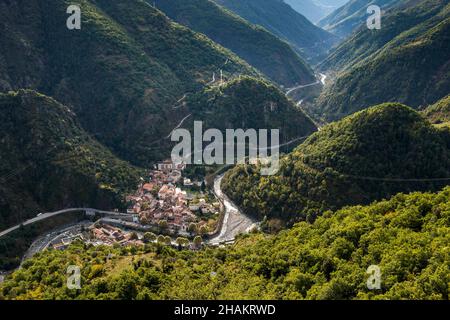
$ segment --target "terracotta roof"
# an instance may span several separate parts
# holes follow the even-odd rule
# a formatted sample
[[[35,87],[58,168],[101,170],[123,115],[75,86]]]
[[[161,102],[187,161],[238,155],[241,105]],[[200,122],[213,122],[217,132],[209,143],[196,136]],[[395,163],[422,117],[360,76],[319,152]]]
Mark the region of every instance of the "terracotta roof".
[[[152,191],[154,189],[155,185],[156,184],[151,183],[147,183],[143,185],[143,189],[147,191]]]

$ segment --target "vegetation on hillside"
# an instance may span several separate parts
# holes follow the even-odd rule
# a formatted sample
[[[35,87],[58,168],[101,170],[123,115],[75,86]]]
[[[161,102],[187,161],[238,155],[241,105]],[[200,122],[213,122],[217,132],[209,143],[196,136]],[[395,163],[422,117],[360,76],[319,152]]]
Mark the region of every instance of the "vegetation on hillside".
[[[399,6],[408,1],[418,1],[414,0],[351,0],[335,10],[327,16],[318,21],[318,25],[328,31],[343,38],[347,37],[355,30],[364,25],[369,15],[367,12],[367,8],[371,5],[377,5],[381,7],[384,13],[394,7]]]
[[[125,191],[135,188],[140,171],[117,159],[114,155],[144,166],[168,155],[171,145],[166,136],[190,111],[185,108],[175,109],[177,102],[183,95],[201,90],[214,74],[222,70],[225,80],[247,74],[261,76],[258,72],[232,53],[204,36],[173,22],[160,11],[141,0],[83,0],[79,2],[82,12],[81,30],[68,30],[66,25],[68,1],[51,0],[43,2],[15,0],[0,3],[0,27],[8,32],[0,33],[0,80],[1,106],[4,110],[0,117],[2,134],[0,220],[0,228],[17,223],[42,211],[82,205],[112,208],[119,205]],[[37,92],[21,91],[17,94],[6,94],[10,90],[18,91],[22,88],[32,88]],[[234,116],[221,109],[221,117]]]
[[[306,84],[314,81],[314,76],[312,71],[290,46],[285,42],[258,26],[253,25],[209,0],[159,0],[154,2],[157,8],[161,10],[171,18],[179,23],[188,27],[193,30],[204,34],[214,41],[230,50],[266,75],[271,80],[286,87],[291,87],[297,84]]]
[[[35,89],[74,109],[83,128],[120,156],[137,164],[144,165],[168,155],[169,144],[154,144],[161,139],[187,114],[185,110],[174,111],[172,107],[185,93],[198,90],[212,78],[213,73],[222,69],[226,78],[243,74],[259,76],[258,72],[228,50],[223,48],[206,37],[173,22],[160,11],[142,0],[80,0],[81,16],[81,30],[70,30],[66,27],[67,7],[74,2],[68,0],[30,1],[15,0],[0,3],[0,29],[9,31],[0,33],[0,91],[17,90],[23,88]]]
[[[371,105],[392,101],[403,103],[415,108],[431,104],[448,95],[450,86],[450,4],[444,0],[423,0],[415,3],[415,7],[395,10],[383,18],[384,27],[380,30],[373,30],[363,29],[341,45],[327,63],[330,67],[337,66],[341,71],[332,84],[325,88],[312,111],[317,115],[331,121],[335,120]]]
[[[384,16],[382,30],[360,29],[331,54],[320,67],[338,72],[335,82],[326,86],[316,104],[302,103],[324,121],[340,119],[318,130],[313,121],[268,79],[287,86],[314,81],[312,72],[296,53],[316,64],[338,38],[313,25],[281,0],[214,0],[219,6],[208,0],[78,0],[82,10],[82,30],[68,30],[66,26],[68,0],[8,0],[0,3],[0,60],[0,231],[45,211],[71,207],[124,208],[124,196],[135,189],[145,171],[129,163],[146,166],[170,154],[170,132],[177,127],[192,129],[193,120],[203,121],[203,129],[279,129],[283,146],[307,139],[292,152],[282,157],[277,175],[261,176],[260,165],[240,164],[226,173],[221,188],[244,212],[262,221],[262,230],[238,236],[233,245],[201,248],[201,236],[194,238],[195,250],[186,250],[184,238],[177,238],[178,248],[171,246],[169,238],[146,233],[143,246],[97,246],[76,241],[66,250],[44,250],[25,262],[0,284],[0,299],[409,299],[449,299],[450,271],[450,157],[449,66],[450,5],[447,0],[381,0],[378,4],[397,7]],[[0,239],[0,269],[15,269],[32,240],[55,227],[85,218],[81,210],[20,228]],[[348,32],[370,0],[354,0],[331,16],[340,22],[330,27]],[[67,268],[73,264],[82,268],[81,290],[67,289]],[[381,269],[381,289],[368,289],[368,267],[375,265]],[[186,177],[199,177],[214,169],[203,167],[189,168]]]
[[[97,247],[76,243],[64,251],[53,250],[42,252],[23,263],[21,268],[8,277],[0,287],[0,299],[223,299],[428,299],[449,299],[450,257],[449,253],[450,233],[450,187],[436,194],[424,193],[400,194],[387,201],[383,201],[366,206],[347,207],[336,212],[326,212],[313,223],[302,222],[275,236],[265,235],[260,233],[242,237],[232,246],[224,248],[208,248],[197,252],[178,250],[156,244],[148,244],[144,247]],[[81,270],[81,290],[66,289],[68,265],[78,265]],[[367,286],[367,268],[376,264],[381,270],[381,289],[369,290]]]
[[[37,239],[41,236],[52,232],[64,226],[73,225],[73,224],[86,219],[84,211],[80,211],[76,212],[71,212],[55,216],[32,224],[19,226],[20,227],[7,235],[0,238],[0,270],[12,271],[18,268],[23,260],[29,258],[28,254],[32,254],[32,250],[36,250],[36,247],[32,248],[31,247],[34,242],[38,245],[42,244],[43,238]]]
[[[282,143],[291,139],[308,136],[317,130],[313,122],[301,110],[297,109],[291,100],[290,100],[274,86],[266,82],[247,77],[228,82],[224,85],[207,88],[189,98],[188,103],[190,108],[193,112],[193,118],[199,120],[204,120],[204,128],[217,128],[225,133],[226,129],[280,129],[280,142]]]
[[[290,5],[293,9],[307,18],[311,22],[315,23],[335,9],[332,7],[313,0],[283,0],[286,4]]]
[[[450,94],[436,103],[426,108],[423,112],[424,116],[432,123],[439,127],[450,127]]]
[[[321,60],[326,55],[328,50],[335,44],[338,38],[313,24],[302,15],[294,10],[288,5],[282,1],[278,0],[213,0],[216,2],[234,12],[243,18],[252,23],[263,27],[279,37],[289,42],[301,55],[311,63],[315,63]]]
[[[322,212],[330,209],[335,210],[347,205],[364,204],[393,195],[399,192],[436,190],[448,184],[448,180],[436,181],[432,179],[450,178],[450,131],[436,129],[418,113],[408,107],[398,104],[383,104],[363,111],[327,126],[311,136],[291,153],[281,160],[280,171],[275,176],[261,177],[259,168],[252,166],[238,166],[227,173],[222,183],[224,192],[240,206],[246,213],[266,220],[268,229],[278,229],[284,222],[289,225],[300,220],[312,221]]]
[[[8,226],[20,223],[38,213],[66,208],[87,206],[108,209],[124,206],[124,197],[126,193],[135,190],[144,172],[117,158],[109,151],[88,135],[80,126],[72,110],[48,97],[30,90],[22,90],[0,95],[0,131],[1,135],[0,156],[0,231]]]

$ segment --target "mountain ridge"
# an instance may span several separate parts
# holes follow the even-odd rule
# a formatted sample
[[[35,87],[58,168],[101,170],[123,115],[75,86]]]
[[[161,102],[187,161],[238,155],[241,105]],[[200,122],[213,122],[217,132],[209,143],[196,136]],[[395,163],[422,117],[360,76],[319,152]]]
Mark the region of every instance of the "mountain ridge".
[[[327,68],[338,69],[334,80],[323,91],[310,111],[328,121],[336,120],[370,105],[391,101],[403,103],[418,109],[434,103],[447,95],[450,84],[450,60],[449,51],[450,6],[445,0],[425,0],[420,2],[415,6],[393,11],[384,18],[385,27],[380,30],[361,29],[340,46],[336,50],[324,64]]]
[[[156,6],[171,18],[181,24],[206,35],[214,41],[229,49],[274,81],[285,87],[291,87],[297,84],[310,83],[314,78],[313,72],[289,45],[260,27],[251,24],[229,11],[222,8],[212,1],[208,0],[159,0],[154,2]]]
[[[446,250],[450,231],[448,220],[450,190],[448,187],[437,193],[424,193],[398,194],[389,200],[377,202],[367,206],[348,207],[335,212],[328,212],[311,224],[305,222],[296,224],[293,228],[274,235],[258,233],[239,237],[234,245],[221,248],[210,248],[193,252],[150,243],[133,249],[124,247],[102,246],[95,247],[76,242],[64,251],[54,250],[43,252],[28,260],[0,285],[0,299],[42,299],[46,300],[65,299],[144,300],[234,300],[238,299],[259,300],[355,300],[446,300],[448,296],[448,270],[449,258]],[[80,260],[88,267],[81,268],[81,274],[84,281],[81,290],[68,290],[63,286],[67,265]],[[367,268],[376,264],[382,271],[381,290],[370,290],[367,285]]]
[[[314,25],[302,15],[294,10],[288,5],[282,1],[272,0],[214,0],[219,4],[234,12],[246,20],[254,24],[262,26],[274,34],[287,41],[299,52],[302,57],[312,64],[321,60],[327,53],[330,48],[338,41],[337,37]]]
[[[371,5],[378,5],[385,12],[400,5],[399,4],[399,0],[350,0],[345,4],[329,14],[329,15],[321,19],[317,24],[326,30],[340,37],[345,38],[364,24],[368,16],[366,9]],[[405,1],[411,1],[409,0],[400,0],[400,2]]]
[[[23,222],[26,218],[34,217],[38,212],[55,210],[68,207],[92,206],[105,209],[124,206],[125,195],[136,188],[144,171],[117,158],[91,137],[81,128],[75,115],[71,109],[46,96],[31,90],[19,90],[18,92],[0,93],[0,114],[2,138],[1,151],[1,174],[0,229]]]
[[[10,32],[0,34],[0,71],[0,91],[16,90],[26,88],[41,92],[72,108],[84,129],[122,158],[139,165],[147,165],[168,155],[169,147],[158,145],[161,151],[157,151],[149,145],[170,133],[169,128],[175,126],[187,114],[180,111],[174,112],[172,108],[185,93],[201,89],[212,77],[213,72],[223,69],[224,77],[230,78],[242,73],[261,77],[260,73],[229,51],[205,37],[171,21],[161,12],[141,0],[124,1],[81,0],[80,4],[82,12],[82,30],[68,30],[66,26],[66,8],[72,2],[52,0],[41,2],[36,0],[28,1],[26,7],[23,0],[13,0],[1,5],[1,25]],[[30,22],[25,26],[16,24],[20,16]],[[14,63],[18,60],[30,62],[26,64]],[[165,50],[164,56],[158,53]]]
[[[265,218],[275,223],[278,219],[290,225],[299,220],[313,221],[319,212],[338,209],[347,205],[366,204],[400,192],[431,190],[442,187],[447,181],[433,181],[434,178],[450,178],[449,131],[436,129],[418,113],[412,109],[403,105],[394,103],[386,103],[359,112],[322,128],[280,161],[280,170],[275,176],[260,177],[258,167],[248,166],[239,166],[227,172],[222,183],[223,191],[246,213],[261,219]]]

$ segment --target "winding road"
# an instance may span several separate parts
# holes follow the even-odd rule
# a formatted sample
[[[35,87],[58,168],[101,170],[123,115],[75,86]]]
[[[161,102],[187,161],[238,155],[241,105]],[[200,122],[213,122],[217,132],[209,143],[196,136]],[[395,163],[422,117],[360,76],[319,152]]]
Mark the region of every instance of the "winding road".
[[[319,74],[320,76],[320,81],[322,84],[323,85],[327,84],[326,83],[326,81],[327,75],[321,73]]]
[[[325,85],[325,81],[327,77],[325,74],[320,73],[319,75],[320,77],[321,78],[316,81],[308,84],[296,86],[297,87],[290,88],[287,90],[286,95],[287,96],[293,92],[298,90],[304,88],[320,84]]]
[[[188,118],[192,116],[192,114],[189,114],[183,118],[175,128],[173,128],[169,135],[168,135],[164,138],[167,139],[171,138],[172,135],[175,130],[179,129]]]
[[[222,243],[228,243],[234,241],[235,237],[239,234],[248,232],[252,229],[258,226],[258,223],[241,212],[237,206],[222,192],[221,187],[221,183],[224,175],[220,175],[215,178],[214,183],[214,192],[217,197],[222,201],[224,206],[225,214],[220,233],[215,237],[209,240],[209,244],[214,245],[219,245]]]
[[[291,88],[286,91],[285,95],[288,97],[290,93],[291,93],[297,90],[307,87],[309,87],[320,84],[323,86],[325,86],[327,75],[322,73],[319,73],[316,77],[317,81],[312,83]],[[313,117],[310,116],[306,111],[302,106],[304,99],[300,99],[296,104],[296,106],[300,108],[306,115],[308,115],[311,120],[316,126],[319,132],[320,130],[321,132],[321,125],[320,125],[314,121]]]
[[[51,217],[62,214],[67,213],[81,211],[86,211],[84,212],[90,211],[98,213],[107,214],[117,216],[125,216],[129,217],[129,214],[107,211],[100,210],[89,208],[67,208],[69,209],[58,210],[60,211],[50,212],[44,213],[36,217],[29,219],[22,223],[0,232],[0,238],[18,229],[22,226],[33,224],[40,221],[45,220]]]
[[[245,233],[258,226],[257,222],[242,213],[239,209],[221,190],[221,183],[224,175],[215,177],[213,190],[215,194],[222,202],[224,206],[225,214],[220,233],[215,237],[209,240],[208,243],[212,245],[220,245],[220,244],[233,242],[235,238],[238,234]],[[80,211],[100,213],[117,216],[130,216],[129,214],[107,211],[99,210],[91,208],[69,208],[58,211],[44,213],[36,217],[29,219],[22,223],[0,232],[0,238],[5,236],[18,229],[22,226],[30,225],[50,218],[59,215],[67,213]]]

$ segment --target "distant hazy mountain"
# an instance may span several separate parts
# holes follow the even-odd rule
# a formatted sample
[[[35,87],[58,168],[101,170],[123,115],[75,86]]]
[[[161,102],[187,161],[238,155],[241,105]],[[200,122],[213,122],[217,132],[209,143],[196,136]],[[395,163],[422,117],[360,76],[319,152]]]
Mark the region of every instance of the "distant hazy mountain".
[[[259,70],[272,80],[287,87],[291,87],[297,84],[304,84],[314,81],[313,72],[291,47],[286,43],[262,28],[251,24],[229,11],[209,0],[158,0],[154,2],[156,6],[174,20],[198,32],[205,34],[211,39],[234,52],[240,57]]]
[[[102,209],[109,209],[122,206],[125,194],[135,190],[144,171],[136,168],[118,159],[108,150],[92,138],[81,127],[73,111],[69,108],[46,96],[30,90],[22,90],[0,95],[0,132],[1,136],[0,151],[0,231],[13,224],[18,224],[40,212],[87,206]]]
[[[350,0],[344,5],[338,8],[330,14],[319,21],[317,24],[326,30],[332,32],[332,33],[341,37],[345,37],[354,31],[355,29],[364,24],[368,16],[367,9],[369,6],[374,4],[380,6],[383,10],[387,10],[400,4],[403,0]]]
[[[450,94],[450,5],[447,0],[424,0],[419,2],[411,1],[416,6],[393,10],[385,16],[381,30],[369,30],[363,27],[337,48],[322,65],[322,69],[329,69],[337,71],[337,76],[331,84],[323,91],[316,104],[313,111],[329,120],[335,120],[373,104],[392,101],[402,102],[415,108],[424,107]]]
[[[310,20],[310,21],[315,23],[330,12],[331,12],[331,9],[326,10],[326,8],[322,7],[314,2],[313,0],[284,0],[284,2],[291,6],[295,10]]]
[[[76,241],[65,250],[45,250],[26,261],[0,284],[0,299],[5,300],[125,300],[129,301],[148,300],[175,300],[177,304],[182,300],[284,300],[317,300],[372,300],[387,301],[410,300],[415,303],[431,299],[447,301],[449,269],[448,247],[450,230],[448,221],[450,186],[439,192],[403,194],[365,206],[350,206],[334,212],[329,211],[312,223],[298,223],[290,229],[273,236],[258,232],[240,238],[232,245],[192,251],[167,249],[156,243],[148,243],[144,246],[125,247],[117,246],[88,246]],[[62,283],[68,267],[74,261],[83,261],[82,290],[69,290]],[[366,287],[368,263],[376,263],[382,271],[382,290],[373,290]],[[335,303],[322,303],[313,301],[314,305]],[[155,307],[148,311],[153,315]],[[320,310],[314,314],[326,314]]]
[[[252,23],[262,26],[274,34],[287,41],[305,58],[313,63],[321,60],[327,53],[330,48],[337,42],[338,38],[335,36],[312,24],[309,20],[281,0],[214,0],[218,3],[224,6]]]
[[[287,0],[283,1],[288,4],[295,10],[303,15],[311,21],[315,23],[326,16],[339,7],[344,4],[345,4],[346,0]]]
[[[0,33],[0,206],[0,231],[6,225],[17,223],[42,210],[57,209],[70,206],[83,206],[113,208],[119,205],[124,192],[135,189],[141,172],[128,162],[144,167],[170,155],[171,143],[167,137],[174,128],[196,111],[188,108],[197,104],[192,100],[196,93],[205,91],[215,72],[217,85],[222,70],[225,81],[248,75],[264,78],[259,72],[234,54],[206,37],[172,21],[163,13],[142,0],[90,0],[81,2],[82,16],[81,30],[70,30],[66,27],[67,9],[72,0],[13,0],[0,2],[0,29],[9,31]],[[276,87],[252,79],[244,92],[227,87],[227,93],[232,97],[237,95],[245,100],[248,114],[242,113],[241,121],[247,121],[246,115],[268,115],[260,109],[283,99],[292,113],[286,113],[285,122],[286,127],[298,129],[297,119],[307,119]],[[294,81],[312,81],[312,73],[283,42],[275,39],[281,47],[279,54],[291,54],[294,60],[289,61]],[[214,112],[223,119],[235,119],[235,109],[211,109],[208,115],[214,118]],[[255,124],[267,129],[269,122],[264,119]],[[268,33],[260,31],[263,37],[275,38]],[[303,68],[305,73],[302,79],[298,68]],[[181,98],[190,98],[185,106]],[[239,20],[246,31],[249,26]]]
[[[323,5],[334,7],[338,7],[343,5],[350,1],[348,0],[316,0],[314,1]]]

